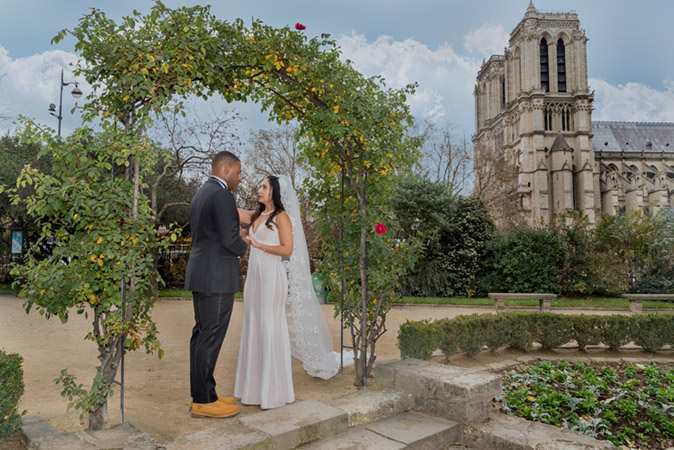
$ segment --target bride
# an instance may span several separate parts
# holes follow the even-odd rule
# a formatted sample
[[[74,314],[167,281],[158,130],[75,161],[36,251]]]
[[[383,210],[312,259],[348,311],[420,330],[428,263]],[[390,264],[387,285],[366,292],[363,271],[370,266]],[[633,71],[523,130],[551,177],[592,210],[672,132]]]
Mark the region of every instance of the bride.
[[[339,371],[340,355],[332,350],[332,340],[312,286],[307,247],[300,217],[299,201],[288,176],[268,176],[260,185],[258,192],[258,208],[253,211],[239,210],[240,220],[251,225],[246,239],[251,247],[244,290],[244,311],[235,382],[235,397],[240,398],[243,405],[259,405],[264,409],[279,407],[295,401],[292,377],[291,355],[302,361],[305,371],[315,377],[329,379]],[[352,357],[343,365],[353,364]]]

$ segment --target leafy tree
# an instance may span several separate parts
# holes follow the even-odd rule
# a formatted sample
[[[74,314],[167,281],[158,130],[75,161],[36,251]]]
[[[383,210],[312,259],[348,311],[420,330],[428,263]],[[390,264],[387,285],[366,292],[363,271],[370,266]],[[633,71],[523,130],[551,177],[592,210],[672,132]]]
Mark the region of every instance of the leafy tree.
[[[28,297],[25,306],[28,313],[33,308],[48,318],[55,316],[65,323],[72,312],[93,316],[93,329],[86,337],[98,345],[100,365],[89,393],[75,379],[65,368],[56,382],[63,384],[63,395],[73,399],[71,405],[89,414],[89,428],[101,428],[105,422],[105,400],[109,395],[123,349],[132,350],[144,347],[148,352],[159,349],[156,327],[150,316],[151,306],[150,283],[155,274],[151,249],[159,245],[157,234],[149,219],[151,214],[147,197],[134,195],[134,181],[122,177],[110,178],[112,168],[128,165],[127,146],[120,148],[114,136],[94,136],[86,129],[81,129],[64,140],[48,131],[40,131],[28,125],[22,137],[28,142],[39,142],[44,147],[38,157],[48,153],[52,160],[52,173],[48,174],[29,166],[23,169],[16,182],[18,188],[10,191],[14,204],[22,203],[41,228],[40,242],[50,241],[55,245],[47,258],[37,258],[35,249],[30,251],[21,265],[14,268],[13,272],[21,280],[21,295]]]
[[[0,164],[3,169],[0,173],[0,185],[14,185],[23,168],[28,165],[45,173],[49,173],[51,169],[51,161],[48,155],[38,156],[43,147],[36,143],[28,143],[19,136],[4,135],[0,139]],[[0,193],[0,227],[8,228],[12,225],[17,225],[26,230],[31,238],[39,228],[28,215],[24,207],[13,205],[7,193]],[[31,188],[23,188],[26,192]]]
[[[610,284],[611,291],[626,292],[633,290],[639,278],[652,270],[656,262],[651,252],[656,234],[656,220],[641,210],[629,212],[621,212],[614,215],[602,214],[595,228],[595,236],[596,248],[599,253],[612,261],[612,265],[606,268],[608,273],[614,275],[614,283]]]
[[[576,212],[570,212],[560,218],[555,228],[566,241],[570,256],[563,273],[563,286],[566,293],[585,295],[596,294],[616,294],[629,291],[650,292],[670,292],[673,286],[670,281],[674,271],[674,218],[665,210],[654,216],[640,211],[618,212],[614,215],[602,214],[596,226],[591,226],[586,216]]]
[[[562,268],[568,257],[567,248],[565,242],[554,230],[525,227],[519,227],[509,230],[495,233],[487,245],[485,260],[478,282],[479,290],[483,292],[540,292],[559,293]]]
[[[407,238],[413,236],[424,241],[424,249],[418,261],[412,269],[400,279],[402,295],[425,296],[457,296],[472,295],[474,281],[482,255],[493,228],[485,208],[477,198],[453,197],[444,183],[430,181],[423,178],[411,178],[400,183],[396,190],[393,205]]]

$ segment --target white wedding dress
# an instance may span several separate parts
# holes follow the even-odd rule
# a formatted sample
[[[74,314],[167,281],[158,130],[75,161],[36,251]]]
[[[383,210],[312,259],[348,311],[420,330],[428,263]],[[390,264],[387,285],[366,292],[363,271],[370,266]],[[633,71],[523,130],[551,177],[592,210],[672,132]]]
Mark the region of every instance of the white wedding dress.
[[[278,176],[282,202],[291,222],[293,241],[293,252],[287,260],[251,247],[250,251],[248,271],[244,287],[244,312],[235,383],[235,397],[241,398],[241,403],[249,405],[259,405],[264,409],[278,407],[294,401],[291,356],[301,361],[304,369],[309,375],[327,380],[337,374],[341,365],[348,366],[353,364],[353,352],[346,351],[341,355],[333,350],[332,336],[311,283],[310,261],[301,219],[299,199],[288,176]],[[251,234],[259,243],[274,246],[280,245],[279,234],[275,224],[269,230],[264,219],[257,229],[250,228]]]
[[[288,279],[282,258],[251,247],[244,289],[244,311],[236,374],[234,395],[245,405],[259,405],[264,409],[279,407],[295,401],[292,375],[290,339],[286,317],[286,303],[288,292]],[[280,246],[279,234],[274,221],[270,230],[264,220],[255,231],[251,228],[250,235],[263,245]]]

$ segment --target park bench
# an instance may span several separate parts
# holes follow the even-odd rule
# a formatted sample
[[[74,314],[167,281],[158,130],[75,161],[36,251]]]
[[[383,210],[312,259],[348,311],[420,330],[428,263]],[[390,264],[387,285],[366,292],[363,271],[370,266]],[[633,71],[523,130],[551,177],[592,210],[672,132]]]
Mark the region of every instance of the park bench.
[[[628,299],[629,303],[630,311],[634,313],[642,313],[643,309],[643,301],[674,301],[674,294],[622,294],[622,297]]]
[[[497,310],[501,310],[505,309],[505,300],[539,300],[539,306],[541,311],[548,312],[551,310],[551,301],[557,297],[557,294],[541,293],[488,293],[489,298],[495,299],[495,306]]]

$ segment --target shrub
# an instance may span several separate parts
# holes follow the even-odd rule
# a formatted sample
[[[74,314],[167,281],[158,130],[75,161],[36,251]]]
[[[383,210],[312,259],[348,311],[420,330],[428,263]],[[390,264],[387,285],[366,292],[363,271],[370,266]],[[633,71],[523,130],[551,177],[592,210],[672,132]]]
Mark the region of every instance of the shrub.
[[[631,316],[619,315],[611,315],[609,316],[604,316],[600,322],[600,332],[603,343],[613,350],[618,350],[630,341],[633,320]]]
[[[568,317],[559,314],[549,313],[536,313],[531,316],[534,333],[534,340],[541,344],[543,349],[548,350],[558,347],[570,341],[573,335],[573,329],[570,321]]]
[[[433,351],[439,347],[438,342],[438,333],[436,332],[437,326],[428,322],[428,320],[418,321],[410,321],[408,320],[400,326],[398,334],[398,346],[401,351],[401,358],[408,358],[429,359],[432,355]]]
[[[482,329],[484,338],[484,342],[490,350],[495,351],[502,347],[506,344],[508,336],[508,319],[503,313],[493,314],[484,315],[480,318],[484,324]]]
[[[455,338],[456,334],[456,330],[455,321],[452,319],[442,319],[435,322],[436,330],[438,334],[438,347],[440,348],[447,359],[452,355],[459,352],[458,342]]]
[[[590,316],[582,314],[578,315],[568,316],[571,322],[572,334],[573,339],[576,341],[580,350],[584,350],[587,345],[596,345],[600,343],[602,338],[600,325],[602,319],[597,316]]]
[[[17,354],[8,354],[0,349],[0,439],[9,438],[14,432],[20,428],[21,422],[21,418],[26,412],[18,412],[18,403],[24,391],[23,374],[23,358]]]
[[[668,315],[649,314],[651,315],[643,315],[633,316],[633,325],[632,338],[634,342],[645,350],[651,352],[655,352],[661,349],[671,341],[669,334],[669,327],[672,321],[672,316]]]
[[[674,292],[674,280],[671,273],[664,276],[662,275],[649,275],[641,277],[638,281],[634,289],[634,293],[659,294],[665,294]]]
[[[532,332],[533,330],[529,313],[521,312],[523,313],[515,313],[507,314],[507,326],[508,334],[506,339],[506,343],[510,348],[527,351],[532,347],[534,339]]]
[[[458,350],[472,356],[480,353],[484,345],[484,335],[485,323],[477,313],[472,315],[462,316],[453,319],[453,333],[452,338],[456,343]]]
[[[430,323],[426,320],[417,322],[407,321],[401,326],[398,337],[398,343],[402,358],[413,358],[429,359],[435,349],[440,348],[447,358],[458,352],[465,352],[468,356],[480,353],[485,345],[493,351],[505,345],[515,349],[530,350],[536,341],[545,349],[551,349],[562,345],[575,339],[580,349],[584,349],[586,345],[602,343],[617,351],[628,342],[633,341],[648,351],[656,351],[669,344],[674,347],[674,314],[592,316],[531,312],[503,312],[505,313],[460,316],[452,319],[446,318]]]

